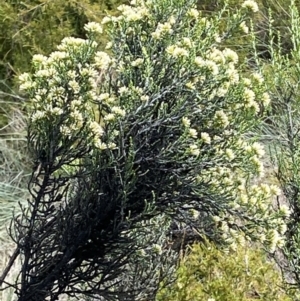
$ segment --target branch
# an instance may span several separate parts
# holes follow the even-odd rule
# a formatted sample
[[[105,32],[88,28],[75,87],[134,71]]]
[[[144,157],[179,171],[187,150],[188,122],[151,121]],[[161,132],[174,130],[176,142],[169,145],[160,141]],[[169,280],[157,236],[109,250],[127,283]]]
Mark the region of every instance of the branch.
[[[0,285],[2,285],[3,284],[5,279],[7,276],[7,275],[11,269],[13,265],[20,253],[20,251],[19,247],[17,247],[14,252],[10,258],[10,259],[7,266],[4,271],[0,278]]]

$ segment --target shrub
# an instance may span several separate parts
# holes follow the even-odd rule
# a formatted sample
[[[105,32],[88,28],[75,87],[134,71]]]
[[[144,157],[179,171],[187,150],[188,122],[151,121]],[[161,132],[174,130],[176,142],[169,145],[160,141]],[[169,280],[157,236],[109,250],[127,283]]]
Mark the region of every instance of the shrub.
[[[14,287],[19,300],[56,300],[60,294],[77,295],[81,293],[89,297],[130,300],[153,299],[162,279],[169,278],[167,266],[175,266],[176,254],[168,248],[167,236],[171,221],[197,227],[200,233],[212,240],[225,243],[232,249],[248,240],[258,240],[272,251],[283,243],[281,230],[285,224],[286,211],[273,211],[272,200],[280,192],[275,185],[254,184],[252,180],[263,176],[263,147],[253,139],[246,136],[258,123],[270,101],[262,75],[254,72],[244,76],[247,66],[238,62],[238,55],[231,49],[223,47],[221,43],[234,36],[256,8],[252,1],[245,1],[232,20],[226,8],[209,18],[202,17],[196,9],[194,1],[155,0],[151,1],[132,1],[132,6],[119,6],[120,16],[107,16],[102,20],[110,40],[106,47],[110,54],[99,48],[98,38],[103,30],[100,24],[92,22],[86,25],[87,39],[67,37],[50,56],[36,55],[32,59],[33,72],[20,75],[20,89],[27,93],[29,100],[28,144],[34,162],[29,187],[32,198],[26,207],[21,207],[21,216],[14,219],[11,236],[18,245],[2,279],[17,256],[22,257],[22,267]],[[142,271],[140,265],[132,267],[132,262],[143,262],[146,255],[149,270]],[[226,32],[218,27],[227,22]],[[140,285],[134,285],[138,277]]]
[[[234,251],[229,253],[223,250],[211,243],[205,242],[206,243],[193,245],[190,250],[190,254],[182,261],[177,273],[177,280],[173,285],[160,291],[157,296],[157,301],[167,300],[180,301],[194,301],[198,300],[221,301],[233,300],[246,301],[254,300],[273,301],[286,301],[295,299],[287,294],[283,285],[283,280],[280,271],[276,268],[274,263],[267,260],[265,253],[256,247],[246,246],[240,246]]]

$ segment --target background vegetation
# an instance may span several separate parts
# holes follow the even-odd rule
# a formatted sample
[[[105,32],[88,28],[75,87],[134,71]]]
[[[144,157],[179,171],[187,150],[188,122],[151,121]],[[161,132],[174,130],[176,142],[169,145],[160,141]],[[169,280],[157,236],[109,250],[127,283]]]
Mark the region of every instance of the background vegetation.
[[[1,0],[0,16],[1,20],[0,25],[1,32],[0,43],[1,61],[0,78],[10,82],[15,76],[31,69],[30,63],[32,55],[39,53],[46,55],[50,54],[65,36],[71,36],[84,38],[85,34],[82,27],[89,21],[99,20],[105,15],[105,11],[111,11],[123,2],[121,1],[95,1],[91,0],[75,1],[62,1],[58,0],[50,1],[46,0],[36,1],[9,1]]]
[[[275,269],[273,264],[266,258],[266,254],[258,248],[253,246],[239,246],[237,250],[229,252],[214,245],[214,244],[206,242],[207,243],[193,245],[190,250],[189,255],[184,258],[177,272],[178,276],[176,283],[172,286],[159,292],[157,299],[158,301],[167,300],[189,301],[196,300],[213,300],[217,301],[234,300],[246,301],[253,300],[260,300],[271,301],[275,300],[290,301],[297,299],[295,292],[287,292],[283,284],[283,279],[279,270]]]

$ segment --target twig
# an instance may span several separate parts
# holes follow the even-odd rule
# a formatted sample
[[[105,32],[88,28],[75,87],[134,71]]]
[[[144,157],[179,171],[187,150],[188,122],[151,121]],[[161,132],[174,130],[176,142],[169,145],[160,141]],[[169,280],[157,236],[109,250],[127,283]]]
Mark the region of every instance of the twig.
[[[7,266],[4,271],[0,278],[0,285],[2,285],[3,284],[5,279],[7,275],[11,269],[15,261],[19,255],[20,254],[20,250],[19,247],[17,247],[14,252],[10,258],[10,259]]]

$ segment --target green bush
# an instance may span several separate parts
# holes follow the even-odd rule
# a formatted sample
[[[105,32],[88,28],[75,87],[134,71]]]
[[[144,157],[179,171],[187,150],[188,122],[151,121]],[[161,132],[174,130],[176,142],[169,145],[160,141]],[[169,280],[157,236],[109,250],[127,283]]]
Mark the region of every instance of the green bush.
[[[173,285],[160,291],[157,296],[157,301],[201,301],[205,300],[214,301],[226,301],[230,300],[239,301],[249,301],[253,300],[270,301],[290,301],[295,300],[295,295],[289,296],[283,284],[283,279],[281,274],[273,262],[268,260],[265,253],[261,250],[255,247],[245,246],[240,246],[234,251],[227,252],[215,246],[214,244],[206,242],[202,244],[197,244],[191,247],[189,255],[183,259],[177,273],[177,280]]]
[[[44,0],[24,0],[26,1],[0,0],[0,29],[1,33],[0,40],[0,79],[5,79],[10,80],[6,83],[11,83],[13,76],[30,69],[30,62],[32,55],[37,53],[50,54],[65,36],[86,37],[83,28],[84,24],[89,21],[100,21],[106,11],[115,10],[118,5],[125,1],[110,1],[94,0],[70,1],[54,0],[50,1]],[[6,88],[4,86],[0,86],[2,90]]]

